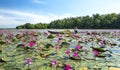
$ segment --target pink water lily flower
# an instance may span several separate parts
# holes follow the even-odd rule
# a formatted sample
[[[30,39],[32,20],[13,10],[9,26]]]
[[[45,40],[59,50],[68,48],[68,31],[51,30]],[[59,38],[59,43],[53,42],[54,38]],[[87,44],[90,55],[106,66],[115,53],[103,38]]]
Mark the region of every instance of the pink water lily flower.
[[[94,50],[93,52],[95,56],[98,56],[100,53],[98,51]]]
[[[77,36],[77,34],[72,34],[72,36]]]
[[[81,48],[80,44],[79,46],[78,44],[76,47],[77,50],[80,50]]]
[[[23,44],[24,47],[27,47],[27,44]]]
[[[59,48],[59,46],[55,46],[55,49],[58,50]]]
[[[51,64],[56,67],[57,65],[57,61],[58,60],[54,59]]]
[[[72,50],[66,50],[66,54],[70,55],[71,51]]]
[[[35,38],[35,40],[39,40],[39,38]]]
[[[77,51],[76,50],[73,54],[74,57],[78,57],[79,55]]]
[[[104,40],[102,41],[101,42],[101,46],[105,46],[105,40]]]
[[[32,48],[36,43],[31,41],[30,43],[29,41],[29,46]]]
[[[29,58],[27,58],[27,61],[26,61],[29,66],[31,63],[31,59]]]
[[[62,39],[62,35],[60,33],[58,36],[59,39]]]
[[[58,39],[57,42],[59,45],[61,42],[61,40]]]
[[[102,41],[101,46],[105,46],[105,45]]]
[[[68,64],[65,65],[65,70],[72,70],[72,67]]]
[[[34,37],[34,32],[32,32],[31,35],[32,36]]]
[[[6,44],[9,44],[10,43],[7,39],[6,42]]]

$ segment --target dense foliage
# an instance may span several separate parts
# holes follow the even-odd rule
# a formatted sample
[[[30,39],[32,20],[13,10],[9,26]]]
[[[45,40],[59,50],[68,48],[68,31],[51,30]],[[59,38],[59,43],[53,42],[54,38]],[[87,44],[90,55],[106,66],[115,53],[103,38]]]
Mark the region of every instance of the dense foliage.
[[[55,34],[50,33],[46,32],[41,32],[37,30],[0,30],[0,70],[120,70],[120,30],[116,30],[106,31],[107,30],[101,31],[97,30],[93,31],[82,31],[76,34],[72,33],[66,33],[69,32],[65,30],[63,33]]]
[[[77,27],[79,29],[119,29],[120,27],[120,14],[113,13],[111,14],[106,14],[102,15],[98,14],[93,14],[92,16],[88,16],[87,14],[87,16],[77,17],[65,18],[61,20],[58,19],[58,20],[51,21],[49,24],[41,23],[34,24],[28,23],[27,23],[23,25],[18,26],[15,28],[20,29],[48,29],[46,28],[53,29],[71,29]]]

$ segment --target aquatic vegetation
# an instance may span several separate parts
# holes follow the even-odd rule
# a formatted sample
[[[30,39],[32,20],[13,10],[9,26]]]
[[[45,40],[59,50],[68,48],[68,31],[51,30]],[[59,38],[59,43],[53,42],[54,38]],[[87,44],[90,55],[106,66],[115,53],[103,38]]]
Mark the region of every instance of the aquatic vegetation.
[[[70,33],[69,34],[65,32],[61,34],[57,34],[43,33],[32,31],[18,31],[15,33],[8,31],[3,31],[1,32],[0,33],[0,69],[3,70],[46,70],[89,70],[99,69],[104,70],[108,70],[112,69],[112,67],[117,69],[120,67],[119,63],[120,59],[119,53],[120,49],[119,50],[120,45],[120,41],[119,43],[120,36],[119,35],[113,36],[114,32],[81,32],[76,34]]]
[[[79,56],[78,52],[76,50],[73,54],[73,55],[75,58]]]
[[[59,40],[63,38],[61,34],[58,35]]]
[[[27,44],[23,44],[24,47],[27,47]]]
[[[26,61],[27,65],[30,65],[31,63],[31,59],[29,58],[28,57]]]
[[[55,59],[51,62],[51,66],[52,66],[56,67],[57,65],[57,60]]]
[[[79,45],[77,45],[76,48],[78,50],[80,50],[82,47]]]
[[[36,42],[31,41],[30,43],[29,41],[29,46],[32,48],[36,43]]]
[[[70,55],[71,51],[72,50],[66,50],[66,54],[69,55]]]
[[[57,42],[59,44],[63,43],[61,41],[61,40],[58,39]]]
[[[71,66],[68,64],[65,65],[65,70],[73,70]]]
[[[100,54],[99,51],[94,50],[93,52],[95,56],[98,56]]]
[[[54,38],[54,37],[51,33],[50,36],[49,34],[47,38]]]

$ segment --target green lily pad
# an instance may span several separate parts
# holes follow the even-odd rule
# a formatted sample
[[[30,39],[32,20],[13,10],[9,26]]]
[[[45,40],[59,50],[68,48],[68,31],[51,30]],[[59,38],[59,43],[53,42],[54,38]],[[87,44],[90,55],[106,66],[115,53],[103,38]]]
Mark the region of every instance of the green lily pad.
[[[49,48],[54,46],[53,45],[49,43],[48,42],[45,46],[45,48]]]
[[[64,48],[68,48],[70,45],[70,44],[66,42],[62,42],[61,46]]]
[[[7,43],[3,41],[0,41],[1,46],[2,45]]]
[[[47,38],[49,39],[54,38],[54,37],[51,33]]]

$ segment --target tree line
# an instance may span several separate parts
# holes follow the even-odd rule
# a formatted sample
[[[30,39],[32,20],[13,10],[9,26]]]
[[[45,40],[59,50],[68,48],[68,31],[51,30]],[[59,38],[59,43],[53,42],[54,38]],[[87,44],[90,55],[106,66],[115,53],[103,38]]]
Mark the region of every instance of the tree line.
[[[120,29],[120,14],[112,13],[110,14],[106,14],[102,15],[98,14],[94,14],[91,16],[87,15],[87,16],[74,17],[66,18],[60,20],[60,19],[52,21],[49,23],[39,23],[35,24],[27,23],[23,25],[17,26],[16,29],[72,29],[76,27],[79,29]]]

